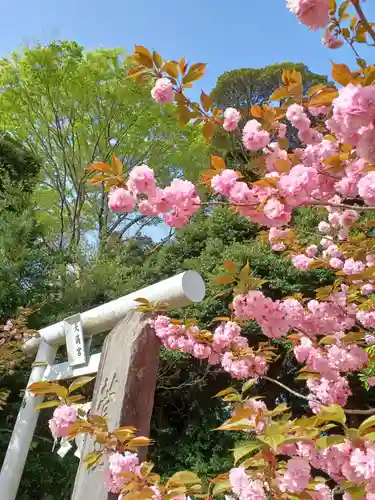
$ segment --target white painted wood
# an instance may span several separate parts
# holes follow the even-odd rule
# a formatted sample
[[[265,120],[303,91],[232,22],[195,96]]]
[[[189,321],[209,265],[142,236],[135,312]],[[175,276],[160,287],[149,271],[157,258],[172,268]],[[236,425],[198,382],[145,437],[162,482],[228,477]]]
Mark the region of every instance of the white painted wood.
[[[196,271],[187,271],[150,286],[85,312],[81,314],[81,318],[83,330],[85,336],[95,335],[106,331],[110,331],[128,312],[136,307],[135,299],[142,297],[147,299],[152,302],[157,301],[169,303],[171,309],[185,306],[193,302],[198,302],[202,300],[205,294],[205,285],[201,276]],[[65,341],[64,321],[55,324],[39,330],[40,338],[53,345],[63,345]],[[25,343],[24,348],[25,352],[32,353],[35,349],[35,340],[32,339]]]
[[[13,431],[4,461],[2,467],[0,477],[0,494],[1,500],[15,500],[22,474],[34,433],[39,413],[34,408],[43,401],[43,396],[37,397],[26,391]],[[45,362],[52,364],[56,355],[57,347],[50,345],[41,340],[35,362]],[[42,380],[47,366],[37,366],[32,369],[30,377],[27,386],[35,382]]]
[[[68,379],[92,374],[97,373],[100,361],[101,353],[97,353],[89,357],[89,361],[87,365],[82,366],[78,367],[71,367],[69,363],[70,362],[66,362],[49,366],[47,368],[45,372],[43,380],[49,381],[64,380]]]
[[[64,320],[65,337],[69,364],[73,367],[87,364],[86,363],[86,353],[83,335],[83,332],[80,314],[76,314]]]

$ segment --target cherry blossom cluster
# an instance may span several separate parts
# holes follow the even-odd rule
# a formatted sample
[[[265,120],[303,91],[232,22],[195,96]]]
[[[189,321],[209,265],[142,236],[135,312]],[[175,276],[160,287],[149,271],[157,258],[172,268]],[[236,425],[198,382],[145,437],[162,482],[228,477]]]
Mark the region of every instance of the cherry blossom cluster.
[[[319,374],[318,378],[310,377],[307,382],[311,397],[310,406],[316,413],[321,408],[317,401],[323,404],[340,404],[344,406],[351,393],[348,381],[342,374],[357,371],[367,363],[368,357],[364,349],[355,344],[346,345],[340,340],[344,335],[344,331],[353,327],[357,321],[375,326],[375,316],[373,311],[358,311],[355,304],[348,303],[346,298],[347,288],[344,284],[341,291],[331,295],[327,301],[309,300],[305,309],[300,302],[292,298],[279,301],[274,301],[266,297],[259,291],[251,291],[246,294],[235,297],[232,305],[237,318],[257,321],[265,335],[270,338],[278,338],[286,335],[293,330],[305,333],[300,335],[298,345],[293,349],[298,362],[305,363],[311,372]],[[326,347],[315,347],[316,335],[331,335],[335,343]]]
[[[174,179],[169,186],[163,189],[159,188],[156,184],[153,170],[145,165],[141,165],[132,169],[125,187],[118,187],[113,189],[109,194],[109,208],[114,211],[125,212],[132,212],[138,202],[138,210],[142,215],[155,216],[162,215],[165,221],[169,226],[178,228],[184,226],[192,215],[199,209],[200,203],[200,199],[197,195],[195,187],[191,182],[186,180]]]
[[[65,404],[59,406],[55,409],[53,413],[53,417],[49,421],[49,426],[52,434],[54,438],[66,437],[68,434],[68,430],[71,424],[76,423],[78,415],[77,409],[73,406],[69,406]]]
[[[298,300],[291,298],[274,301],[259,291],[252,290],[245,294],[236,296],[233,301],[233,307],[237,318],[245,320],[256,320],[261,327],[263,333],[269,338],[279,338],[285,336],[293,329],[304,332],[308,337],[319,335],[332,335],[346,330],[355,326],[357,307],[353,304],[347,303],[346,292],[342,291],[332,294],[327,301],[308,300],[305,308]]]
[[[122,454],[117,452],[109,454],[108,459],[108,467],[105,471],[104,478],[105,487],[112,493],[119,494],[126,483],[131,481],[131,477],[121,474],[126,473],[131,473],[140,476],[140,464],[138,454],[126,451]]]
[[[137,476],[140,480],[144,480],[141,470],[142,465],[139,460],[138,454],[127,451],[123,453],[115,452],[108,454],[108,468],[105,469],[104,476],[104,482],[105,486],[111,493],[118,494],[118,500],[122,500],[126,493],[120,494],[120,492],[126,490],[126,484],[134,481],[134,477],[132,475]],[[161,500],[162,496],[157,485],[149,486],[155,492],[151,500]],[[190,500],[190,498],[185,495],[173,497],[173,500]]]
[[[314,442],[306,440],[295,443],[282,446],[278,452],[283,455],[287,455],[293,457],[288,463],[292,460],[303,460],[308,464],[322,471],[339,484],[345,481],[351,481],[356,484],[364,484],[366,488],[366,500],[375,500],[375,446],[374,442],[364,439],[356,445],[347,439],[343,439],[342,443],[331,446],[319,451],[317,450]],[[347,492],[343,497],[347,500],[352,498]],[[302,491],[304,488],[301,483],[301,488],[294,491]]]
[[[315,402],[317,400],[326,405],[335,404],[346,405],[348,396],[352,395],[347,379],[342,376],[341,373],[355,372],[368,362],[368,357],[366,351],[362,348],[355,344],[345,345],[340,345],[339,335],[335,344],[330,345],[324,349],[320,347],[314,347],[313,342],[307,337],[301,337],[300,342],[294,349],[294,353],[298,362],[305,363],[310,370],[321,375],[317,378],[308,378],[307,383],[311,395],[315,401],[310,401],[309,406],[317,413],[320,409],[320,405]]]
[[[236,468],[232,468],[229,473],[229,478],[231,486],[233,492],[239,500],[246,500],[250,499],[263,500],[267,500],[268,497],[264,489],[263,481],[257,479],[253,479],[248,475],[243,467],[238,467]]]
[[[311,468],[307,459],[298,457],[294,457],[289,460],[284,471],[278,471],[277,476],[277,485],[280,492],[297,493],[303,491],[308,485],[311,479]],[[246,471],[243,467],[239,467],[230,469],[229,478],[232,490],[238,500],[246,500],[250,499],[259,500],[266,500],[269,498],[268,494],[269,484],[259,479],[255,479],[248,475]],[[331,500],[332,496],[331,489],[325,484],[320,482],[314,485],[311,495],[314,500]],[[232,497],[227,496],[225,500],[232,500]]]
[[[341,140],[356,147],[357,158],[347,160],[345,168],[340,170],[327,171],[325,161],[337,153],[339,146],[337,142],[323,138],[322,134],[311,128],[311,122],[302,106],[294,103],[288,107],[286,115],[290,122],[298,129],[300,138],[307,146],[303,149],[295,148],[294,153],[299,160],[296,165],[291,164],[286,150],[281,149],[276,142],[270,142],[270,135],[257,120],[250,120],[245,124],[242,134],[245,147],[252,151],[264,150],[268,172],[265,177],[268,183],[249,187],[247,183],[240,181],[235,171],[227,169],[212,178],[211,186],[214,193],[228,198],[229,203],[243,216],[257,223],[271,227],[279,227],[289,223],[294,208],[315,203],[331,202],[340,196],[361,197],[367,205],[375,206],[375,171],[366,171],[366,161],[375,161],[372,149],[374,141],[368,140],[368,134],[372,133],[372,122],[375,118],[375,88],[350,85],[339,90],[339,95],[333,102],[333,116],[325,122],[327,127]],[[140,213],[151,216],[162,215],[166,223],[173,227],[182,227],[199,208],[200,199],[193,184],[186,180],[174,179],[169,187],[162,189],[156,186],[153,170],[142,164],[131,171],[125,187],[114,188],[109,195],[109,206],[113,211],[132,212],[137,204]],[[340,226],[339,237],[344,240],[349,228],[355,221],[354,210],[345,210],[342,214],[337,211],[330,214],[330,225],[334,228]],[[225,113],[224,127],[231,130],[239,123],[239,115],[230,107]],[[283,173],[278,172],[277,159],[290,163],[290,169]],[[315,113],[326,113],[326,109],[316,108]],[[279,133],[284,134],[284,130],[280,129]]]
[[[267,363],[264,357],[260,355],[256,355],[249,346],[246,338],[240,335],[241,329],[237,323],[231,322],[222,323],[215,330],[213,334],[207,331],[202,331],[196,326],[189,326],[172,323],[168,317],[164,316],[159,316],[151,322],[156,334],[160,339],[166,348],[187,353],[198,359],[207,359],[208,363],[215,365],[221,364],[222,368],[234,378],[239,379],[243,379],[256,376],[260,376],[266,373],[267,369]]]

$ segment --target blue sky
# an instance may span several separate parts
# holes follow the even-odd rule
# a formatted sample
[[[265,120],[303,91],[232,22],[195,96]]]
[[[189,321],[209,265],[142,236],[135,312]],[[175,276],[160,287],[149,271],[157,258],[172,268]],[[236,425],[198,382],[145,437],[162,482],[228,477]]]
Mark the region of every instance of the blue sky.
[[[311,32],[306,27],[299,25],[296,19],[286,8],[284,0],[191,0],[183,2],[175,0],[14,0],[1,6],[0,55],[4,56],[23,45],[38,42],[47,43],[55,39],[72,39],[90,49],[102,47],[123,47],[130,52],[134,44],[144,45],[151,49],[157,49],[165,59],[178,59],[184,55],[191,62],[208,62],[207,76],[197,84],[208,92],[214,86],[217,78],[223,71],[246,67],[261,67],[282,61],[305,62],[313,72],[330,74],[330,58],[337,62],[343,62],[354,68],[356,59],[348,47],[331,52],[320,45],[321,32]],[[364,6],[370,20],[375,21],[375,2],[370,0]],[[369,50],[359,46],[361,56],[372,62]]]

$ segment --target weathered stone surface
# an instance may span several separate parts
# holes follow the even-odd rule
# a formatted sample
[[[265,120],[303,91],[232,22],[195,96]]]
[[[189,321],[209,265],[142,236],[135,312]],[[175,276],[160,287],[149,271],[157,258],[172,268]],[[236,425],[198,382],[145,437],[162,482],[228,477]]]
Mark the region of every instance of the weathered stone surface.
[[[115,327],[105,340],[94,391],[91,412],[107,417],[110,430],[126,425],[132,425],[138,428],[137,435],[148,436],[153,406],[158,366],[159,350],[159,341],[147,323],[148,315],[132,311]],[[108,500],[117,499],[117,495],[109,495],[104,486],[104,473],[103,466],[88,470],[81,459],[78,470],[71,500]],[[88,438],[83,447],[82,458],[93,449],[93,443]],[[140,460],[146,460],[147,448],[140,448]]]

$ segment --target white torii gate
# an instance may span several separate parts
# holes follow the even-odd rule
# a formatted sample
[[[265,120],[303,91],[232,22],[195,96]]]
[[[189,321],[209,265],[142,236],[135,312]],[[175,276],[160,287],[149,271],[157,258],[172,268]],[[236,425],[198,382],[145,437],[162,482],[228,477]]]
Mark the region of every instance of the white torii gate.
[[[171,309],[183,307],[193,302],[198,302],[202,300],[205,294],[205,285],[200,275],[194,271],[187,271],[180,274],[80,314],[73,316],[39,331],[40,336],[31,339],[24,344],[24,351],[30,354],[37,351],[34,365],[27,385],[44,380],[50,381],[67,379],[97,372],[101,353],[89,355],[90,338],[94,335],[111,330],[127,313],[138,305],[134,299],[144,298],[151,302],[166,302]],[[43,401],[43,396],[35,397],[26,391],[13,431],[0,474],[0,492],[1,500],[15,500],[24,467],[37,422],[39,411],[34,408]],[[61,364],[53,364],[59,347],[66,343],[69,361]]]

